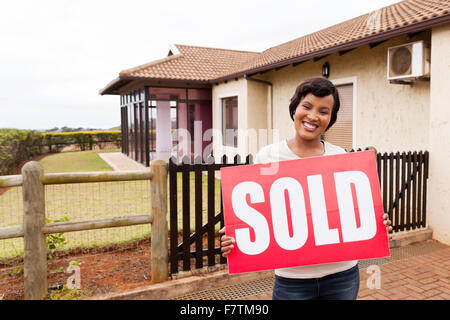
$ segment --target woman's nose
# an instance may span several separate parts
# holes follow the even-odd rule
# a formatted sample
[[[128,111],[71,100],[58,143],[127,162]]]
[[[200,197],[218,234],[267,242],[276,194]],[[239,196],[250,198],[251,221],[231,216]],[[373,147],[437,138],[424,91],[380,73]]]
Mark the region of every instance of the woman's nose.
[[[319,119],[319,117],[317,113],[318,112],[316,112],[312,110],[308,113],[307,117],[312,121],[315,121]]]

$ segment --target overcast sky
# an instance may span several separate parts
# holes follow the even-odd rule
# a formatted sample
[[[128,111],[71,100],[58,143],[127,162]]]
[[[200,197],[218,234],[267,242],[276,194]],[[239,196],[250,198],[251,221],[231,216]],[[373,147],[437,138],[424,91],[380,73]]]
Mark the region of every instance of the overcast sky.
[[[125,1],[107,0],[54,0],[27,1],[15,0],[2,3],[0,15],[0,128],[41,129],[66,126],[72,127],[109,128],[120,125],[119,96],[101,96],[97,93],[118,75],[122,70],[165,57],[172,43],[259,52],[299,37],[397,2],[399,0],[316,0],[312,1],[294,0],[221,0],[173,0],[167,1],[131,0]]]

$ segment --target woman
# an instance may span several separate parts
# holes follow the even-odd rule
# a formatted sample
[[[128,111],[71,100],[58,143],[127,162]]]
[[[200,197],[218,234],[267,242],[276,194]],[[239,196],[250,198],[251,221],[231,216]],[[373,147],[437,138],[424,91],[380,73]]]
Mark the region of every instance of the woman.
[[[290,117],[294,121],[295,135],[291,138],[262,148],[256,156],[255,163],[266,163],[310,157],[346,153],[344,149],[322,140],[322,135],[335,123],[340,105],[338,92],[335,86],[329,81],[323,78],[313,78],[305,81],[298,86],[289,106]],[[356,300],[358,293],[360,280],[357,260],[279,269],[275,269],[275,282],[273,292],[273,299],[299,299],[303,300],[318,299],[335,299]],[[233,248],[235,240],[231,237],[223,235],[221,239],[222,254],[225,258]],[[388,232],[392,230],[387,213],[383,217]],[[225,227],[219,232],[225,234]]]

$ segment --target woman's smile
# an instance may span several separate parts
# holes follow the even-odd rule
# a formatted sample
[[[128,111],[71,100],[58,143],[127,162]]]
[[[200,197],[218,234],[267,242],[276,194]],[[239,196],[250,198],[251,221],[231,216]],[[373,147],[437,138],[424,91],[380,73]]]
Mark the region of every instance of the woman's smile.
[[[318,128],[318,125],[315,124],[308,121],[302,121],[302,124],[305,129],[306,130],[312,132]]]

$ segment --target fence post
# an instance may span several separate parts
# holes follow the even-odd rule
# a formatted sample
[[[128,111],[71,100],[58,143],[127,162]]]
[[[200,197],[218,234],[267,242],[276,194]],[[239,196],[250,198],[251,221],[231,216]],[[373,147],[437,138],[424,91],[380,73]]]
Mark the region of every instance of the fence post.
[[[151,180],[151,214],[152,218],[151,237],[151,264],[152,282],[155,283],[162,282],[168,279],[169,274],[168,261],[168,237],[167,214],[167,163],[163,160],[153,160],[150,164],[150,169],[153,174],[153,178]]]
[[[377,150],[375,147],[371,146],[370,146],[366,148],[369,150],[375,151],[374,152],[375,160],[377,160],[377,153],[378,155]]]
[[[47,260],[46,237],[41,228],[45,225],[45,193],[44,186],[41,181],[43,171],[39,163],[35,161],[30,161],[24,165],[22,169],[23,183],[23,211],[24,215],[23,219],[24,229],[24,274],[25,296],[25,300],[39,300],[44,298],[47,293]]]

